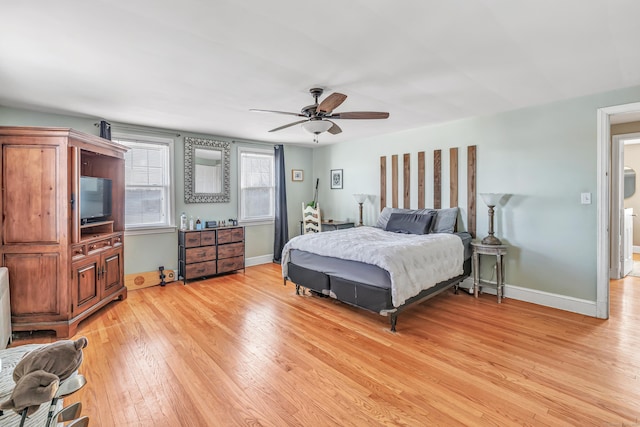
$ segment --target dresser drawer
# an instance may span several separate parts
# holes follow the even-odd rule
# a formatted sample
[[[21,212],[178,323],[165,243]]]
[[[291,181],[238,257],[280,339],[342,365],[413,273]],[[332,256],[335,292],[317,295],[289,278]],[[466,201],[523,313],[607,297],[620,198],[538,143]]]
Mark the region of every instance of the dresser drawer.
[[[113,246],[119,246],[123,244],[123,239],[122,234],[117,234],[119,235],[115,235],[112,239]]]
[[[185,249],[185,256],[184,258],[187,264],[212,260],[216,260],[217,256],[216,251],[216,246],[206,246],[204,247],[189,248]]]
[[[214,245],[216,244],[216,233],[215,229],[210,231],[202,231],[200,234],[200,242],[199,246],[203,246]]]
[[[201,232],[181,232],[179,236],[179,245],[189,248],[190,247],[196,247],[201,246]]]
[[[244,256],[240,256],[236,257],[218,260],[217,263],[217,270],[218,274],[221,273],[242,269],[244,268]]]
[[[105,238],[107,239],[98,240],[87,244],[87,250],[89,254],[92,252],[112,247],[113,243],[111,238]]]
[[[223,244],[235,242],[242,242],[244,239],[244,227],[237,227],[239,228],[224,229],[218,230],[218,236],[217,240],[218,244]]]
[[[235,243],[222,245],[218,246],[218,259],[230,258],[235,257],[244,256],[244,241],[239,243]]]
[[[193,264],[189,264],[185,266],[186,275],[185,279],[189,279],[202,277],[211,275],[215,275],[217,273],[216,266],[216,261],[207,261]]]
[[[73,245],[71,248],[71,259],[74,260],[82,258],[86,256],[87,254],[87,246],[83,244],[78,244],[80,245]]]

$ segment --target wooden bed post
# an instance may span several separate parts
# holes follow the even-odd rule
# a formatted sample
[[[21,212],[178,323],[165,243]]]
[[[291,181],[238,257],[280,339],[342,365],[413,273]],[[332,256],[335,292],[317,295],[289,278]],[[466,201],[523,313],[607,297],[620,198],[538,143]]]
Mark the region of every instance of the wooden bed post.
[[[410,175],[410,153],[405,153],[403,157],[403,176],[404,180],[403,187],[403,208],[408,209],[410,208],[410,180],[411,176]]]
[[[476,145],[466,147],[468,148],[467,160],[467,199],[468,221],[468,231],[474,239],[476,236]]]
[[[387,192],[386,185],[386,164],[387,164],[386,160],[386,156],[381,156],[380,159],[380,210],[382,211],[383,208],[386,207],[386,196]]]
[[[417,182],[418,190],[418,209],[425,209],[425,188],[426,190],[425,183],[425,151],[420,151],[422,152],[418,152],[418,184]]]
[[[450,207],[458,207],[458,148],[450,148]]]
[[[392,196],[392,208],[398,208],[398,155],[392,155],[391,160],[391,164]]]
[[[434,198],[433,205],[434,209],[441,209],[441,150],[434,150]]]

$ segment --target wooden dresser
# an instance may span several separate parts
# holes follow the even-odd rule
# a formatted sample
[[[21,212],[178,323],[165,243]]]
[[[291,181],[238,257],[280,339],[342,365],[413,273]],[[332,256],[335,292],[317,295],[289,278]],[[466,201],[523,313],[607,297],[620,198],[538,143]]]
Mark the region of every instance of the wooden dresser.
[[[244,227],[222,227],[220,228],[199,230],[195,231],[179,231],[179,276],[185,281],[245,269]]]

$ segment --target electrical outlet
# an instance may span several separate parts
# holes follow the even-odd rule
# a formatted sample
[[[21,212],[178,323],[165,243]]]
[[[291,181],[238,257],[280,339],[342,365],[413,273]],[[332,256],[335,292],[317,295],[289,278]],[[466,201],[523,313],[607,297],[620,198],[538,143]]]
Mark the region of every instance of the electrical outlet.
[[[584,192],[586,193],[581,193],[581,204],[591,204],[591,193],[589,192]]]

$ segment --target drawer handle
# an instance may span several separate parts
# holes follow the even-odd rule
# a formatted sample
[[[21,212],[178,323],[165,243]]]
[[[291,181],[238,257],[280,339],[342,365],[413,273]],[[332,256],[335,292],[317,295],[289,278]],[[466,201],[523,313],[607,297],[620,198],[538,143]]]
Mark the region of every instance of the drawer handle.
[[[89,250],[93,250],[96,249],[96,245],[94,244],[90,245],[89,246]]]

